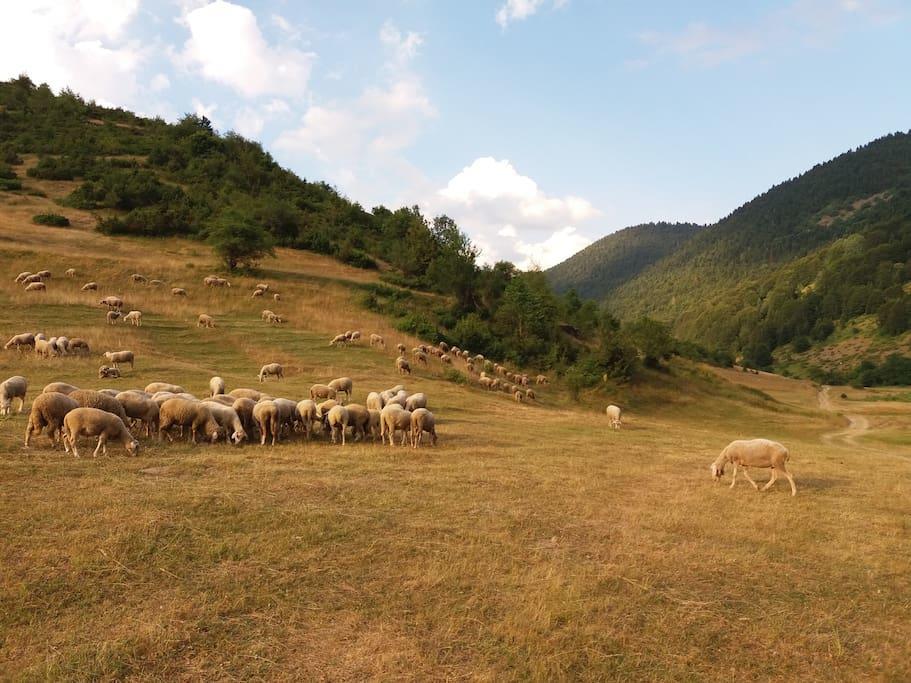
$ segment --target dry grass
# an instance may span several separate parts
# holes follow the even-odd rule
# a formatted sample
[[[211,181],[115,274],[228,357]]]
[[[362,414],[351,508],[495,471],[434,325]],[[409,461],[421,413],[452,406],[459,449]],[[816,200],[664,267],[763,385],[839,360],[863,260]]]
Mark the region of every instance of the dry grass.
[[[75,460],[49,448],[43,435],[29,452],[21,448],[24,414],[0,422],[0,670],[13,679],[201,679],[744,680],[907,680],[911,675],[911,562],[909,558],[911,448],[880,441],[908,426],[906,404],[831,396],[839,411],[867,411],[886,423],[855,447],[820,440],[843,421],[818,410],[813,386],[769,376],[715,374],[680,363],[614,395],[628,411],[623,432],[606,431],[600,411],[607,397],[595,394],[576,408],[558,386],[542,391],[541,405],[526,405],[442,380],[438,364],[406,381],[410,389],[426,391],[441,422],[437,449],[290,443],[272,449],[149,445],[141,456]],[[0,222],[0,329],[11,335],[29,328],[89,338],[95,349],[132,348],[137,354],[137,369],[113,385],[126,388],[165,378],[201,393],[215,371],[232,386],[253,386],[261,362],[285,362],[287,380],[267,385],[275,393],[299,399],[311,383],[346,373],[355,378],[355,399],[400,381],[392,367],[394,343],[416,344],[353,303],[353,280],[372,277],[314,256],[288,253],[266,265],[285,302],[249,299],[253,280],[237,279],[230,291],[202,288],[211,260],[203,246],[184,242],[113,240],[91,233]],[[707,465],[727,441],[748,434],[780,439],[791,447],[799,494],[793,500],[781,484],[761,496],[743,482],[734,490],[711,485]],[[33,391],[57,378],[93,388],[100,358],[40,360],[7,352],[0,354],[0,373],[27,375]],[[10,281],[16,272],[47,267],[59,273],[71,265],[86,274],[71,283],[55,276],[46,295],[26,296]],[[117,292],[146,314],[143,328],[105,327],[98,298]],[[390,351],[328,348],[328,334],[351,328],[385,334]],[[189,288],[188,301],[124,283],[134,270]],[[268,327],[258,319],[262,307],[289,315],[287,327]],[[193,327],[200,311],[216,316],[215,331]],[[77,291],[87,278],[104,283],[98,295]]]

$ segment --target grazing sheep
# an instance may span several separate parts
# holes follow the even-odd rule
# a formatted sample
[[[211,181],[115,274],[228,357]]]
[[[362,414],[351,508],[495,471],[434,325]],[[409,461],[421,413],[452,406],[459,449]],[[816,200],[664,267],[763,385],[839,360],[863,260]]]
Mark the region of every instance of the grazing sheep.
[[[130,455],[138,455],[139,445],[127,428],[124,420],[105,411],[89,407],[80,407],[69,411],[64,418],[63,441],[67,454],[72,450],[74,457],[79,457],[76,445],[79,436],[98,437],[98,442],[92,456],[96,458],[100,449],[107,456],[106,444],[108,440],[120,441]]]
[[[257,424],[261,435],[260,445],[265,445],[267,439],[271,438],[271,445],[275,445],[276,441],[279,437],[280,427],[280,417],[278,408],[272,400],[266,400],[256,404],[253,409],[253,417]]]
[[[427,408],[427,397],[425,393],[419,392],[414,394],[413,394],[406,399],[404,407],[410,411],[420,408]]]
[[[346,440],[346,430],[349,424],[350,417],[348,411],[344,406],[336,405],[329,410],[325,419],[331,435],[331,443],[337,443],[337,434],[341,434],[341,445],[345,446]]]
[[[253,417],[253,413],[256,403],[252,398],[241,397],[234,400],[231,406],[238,415],[244,428],[245,433],[249,436],[253,436],[256,430],[256,423]]]
[[[373,409],[368,408],[369,420],[367,429],[373,442],[375,443],[377,437],[381,435],[381,410]]]
[[[209,385],[211,396],[215,396],[220,395],[225,393],[225,382],[222,378],[218,376],[214,376],[209,380]]]
[[[123,323],[129,323],[134,326],[141,327],[142,325],[142,312],[137,310],[132,310],[123,317]]]
[[[536,400],[536,394],[534,390],[529,388],[525,391],[525,395],[528,400],[532,400],[532,401]]]
[[[334,407],[340,404],[334,399],[328,399],[316,405],[316,412],[318,420],[324,420],[329,411]]]
[[[617,430],[621,429],[621,408],[613,404],[606,407],[606,414],[609,420],[610,427]]]
[[[37,273],[28,276],[24,278],[21,282],[21,284],[26,285],[33,283],[40,282],[42,281],[42,276]]]
[[[106,352],[102,355],[116,368],[118,363],[129,363],[132,370],[134,367],[134,356],[133,351],[125,350],[116,352],[110,351]]]
[[[403,356],[406,352],[406,348],[405,344],[401,343],[396,344],[396,348],[399,354]]]
[[[20,273],[16,277],[14,281],[16,283],[21,283],[33,274],[29,271],[25,271]]]
[[[68,340],[67,345],[67,350],[69,354],[80,353],[90,353],[90,348],[88,342],[81,338],[73,338]]]
[[[345,334],[337,334],[329,343],[330,346],[339,345],[344,346],[348,340]]]
[[[162,280],[158,279],[153,279],[149,281],[149,285],[151,286],[158,287],[162,286],[166,283]]]
[[[248,398],[257,401],[261,400],[265,394],[257,390],[248,388],[237,388],[228,393],[228,395],[236,399],[243,398]]]
[[[382,410],[385,404],[385,402],[380,394],[376,392],[370,392],[367,397],[366,402],[366,407],[369,409]]]
[[[267,320],[271,317],[275,315],[276,314],[272,311],[267,309],[264,309],[261,314],[261,320]]]
[[[32,333],[23,333],[21,334],[15,335],[8,340],[4,346],[4,349],[16,348],[18,352],[24,347],[34,348],[35,344],[35,335]]]
[[[68,355],[69,338],[62,336],[58,336],[54,341],[54,346],[56,350],[59,355]]]
[[[314,401],[309,399],[305,399],[298,402],[296,408],[298,420],[308,440],[311,438],[313,423],[318,420],[317,407]]]
[[[123,308],[124,303],[121,297],[114,296],[109,296],[99,301],[100,305],[106,306],[110,309],[115,309],[119,310]]]
[[[427,367],[428,361],[427,355],[425,352],[418,350],[415,354],[413,351],[413,359]]]
[[[215,328],[215,322],[213,317],[209,315],[205,314],[199,314],[197,322],[197,328]]]
[[[281,324],[287,321],[285,318],[273,313],[268,317],[267,321],[272,324]]]
[[[227,279],[212,275],[205,277],[204,280],[204,285],[208,287],[231,287],[230,283]]]
[[[100,394],[103,394],[112,398],[116,398],[116,397],[120,392],[119,390],[111,388],[103,388],[96,391]]]
[[[210,442],[214,443],[218,440],[220,433],[220,427],[213,416],[208,404],[179,397],[166,399],[161,405],[159,413],[159,441],[163,440],[163,436],[167,434],[169,441],[174,442],[169,430],[176,426],[190,427],[190,439],[197,444],[197,435],[201,430]]]
[[[369,340],[370,347],[379,347],[385,349],[386,347],[384,338],[380,335],[375,333],[371,333]]]
[[[264,382],[266,377],[273,376],[277,379],[283,379],[283,366],[278,363],[270,363],[262,366],[258,376],[260,382]]]
[[[32,402],[24,443],[25,447],[29,446],[32,435],[39,435],[47,427],[47,433],[52,445],[56,444],[63,426],[63,421],[67,413],[79,407],[77,402],[63,393],[53,392],[47,392],[38,395]]]
[[[385,444],[385,439],[388,434],[390,446],[394,445],[394,437],[397,430],[402,431],[402,439],[401,444],[404,446],[411,427],[411,412],[406,410],[397,404],[393,404],[385,406],[381,412],[381,435],[382,443]]]
[[[72,268],[70,268],[65,271],[65,276],[69,278],[75,278],[77,274],[77,273],[76,269]]]
[[[0,415],[10,415],[13,399],[19,399],[19,408],[17,412],[21,413],[23,409],[28,385],[27,380],[21,376],[12,376],[0,384]]]
[[[522,391],[518,389],[516,389],[513,393],[514,398],[517,403],[521,403],[524,399],[524,396]]]
[[[252,293],[251,298],[254,298],[261,297],[265,294],[264,290],[259,289],[255,289]]]
[[[98,291],[98,283],[93,281],[85,283],[82,287],[80,291]]]
[[[137,421],[145,430],[146,436],[150,437],[158,431],[160,410],[159,405],[151,397],[137,391],[125,391],[117,394],[115,398],[121,404],[127,417],[132,421]]]
[[[232,406],[228,406],[212,401],[206,401],[205,403],[213,417],[227,436],[228,440],[235,445],[238,445],[248,437],[242,421],[238,413]]]
[[[353,389],[353,380],[349,377],[342,377],[333,380],[328,383],[329,387],[335,390],[337,394],[344,392],[346,401],[350,400]],[[344,400],[339,402],[344,403]]]
[[[352,403],[344,407],[348,412],[348,425],[352,430],[352,435],[356,441],[361,440],[366,440],[370,423],[370,414],[368,409],[364,405]]]
[[[274,293],[273,296],[273,300],[277,302],[280,301],[281,301],[281,295],[278,293]]]
[[[404,408],[409,396],[406,391],[402,390],[392,393],[392,389],[380,394],[384,401],[384,407],[394,404],[397,404]]]
[[[103,379],[120,378],[121,376],[119,369],[115,367],[102,366],[99,368],[98,375],[99,379]]]
[[[182,386],[165,382],[157,381],[148,384],[144,389],[145,392],[153,395],[159,392],[169,392],[175,394],[187,393],[186,391]]]
[[[61,393],[65,395],[70,395],[73,391],[77,391],[79,388],[70,384],[62,382],[51,382],[43,388],[42,393]]]
[[[256,289],[258,289],[264,292],[268,292],[270,287],[270,285],[265,283],[259,283],[256,285]]]
[[[116,310],[109,310],[106,314],[106,319],[107,323],[111,325],[115,325],[117,320],[121,317],[121,313]]]
[[[538,385],[547,385],[549,382],[548,378],[544,375],[542,374],[538,374],[535,379],[535,383]]]
[[[760,490],[756,482],[752,479],[747,471],[749,467],[768,468],[772,470],[770,479],[761,490],[766,491],[776,482],[780,472],[789,480],[792,496],[796,496],[797,489],[793,478],[786,468],[786,464],[790,457],[788,449],[780,443],[766,439],[752,439],[750,440],[735,440],[725,447],[719,456],[710,467],[714,481],[720,481],[727,463],[733,464],[732,482],[730,488],[734,487],[739,466],[743,469],[744,475],[756,490]]]
[[[294,423],[297,418],[297,402],[284,398],[275,398],[271,399],[278,410],[279,422],[279,426],[282,431],[290,434],[293,430]]]
[[[37,275],[44,279],[51,279],[52,276],[51,271],[47,270],[41,270],[36,273],[36,276]]]
[[[435,428],[435,418],[432,412],[424,408],[417,408],[411,415],[410,424],[412,448],[416,448],[421,445],[423,438],[423,434],[426,432],[430,434],[431,445],[435,447],[437,440],[437,436]]]
[[[211,402],[215,402],[221,404],[221,405],[232,406],[235,400],[234,398],[223,394],[218,395],[206,397],[203,401]]]
[[[357,330],[355,330],[347,334],[348,337],[350,341],[355,342],[359,341],[361,337],[361,332]]]
[[[130,275],[130,281],[134,284],[148,284],[148,279],[144,276],[138,273],[134,273]]]
[[[100,409],[115,415],[126,421],[126,415],[122,406],[115,398],[105,393],[98,391],[83,389],[79,389],[70,393],[69,397],[76,401],[82,407],[87,407]]]
[[[411,375],[411,367],[409,363],[403,356],[399,356],[395,362],[395,368],[400,374],[404,374]]]
[[[35,355],[47,358],[56,355],[56,348],[50,344],[48,340],[44,339],[35,338]]]
[[[337,391],[329,385],[319,384],[315,384],[310,387],[309,396],[311,400],[322,399],[336,399],[337,395]]]
[[[28,292],[31,291],[39,291],[43,292],[46,291],[46,285],[42,282],[33,282],[26,286],[24,291]]]
[[[171,295],[176,296],[187,297],[188,293],[186,289],[178,287],[173,287],[171,290]]]

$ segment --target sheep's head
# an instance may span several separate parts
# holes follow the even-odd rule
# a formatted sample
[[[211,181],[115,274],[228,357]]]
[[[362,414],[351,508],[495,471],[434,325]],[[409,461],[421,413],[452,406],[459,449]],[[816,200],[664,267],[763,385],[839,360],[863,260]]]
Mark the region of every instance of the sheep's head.
[[[242,429],[232,433],[231,440],[234,444],[234,445],[238,445],[247,438],[246,432]]]
[[[140,445],[138,441],[133,440],[126,445],[126,449],[130,456],[137,456],[139,453]]]
[[[712,474],[713,479],[716,481],[720,480],[724,472],[724,463],[722,462],[721,464],[713,463],[710,467]]]

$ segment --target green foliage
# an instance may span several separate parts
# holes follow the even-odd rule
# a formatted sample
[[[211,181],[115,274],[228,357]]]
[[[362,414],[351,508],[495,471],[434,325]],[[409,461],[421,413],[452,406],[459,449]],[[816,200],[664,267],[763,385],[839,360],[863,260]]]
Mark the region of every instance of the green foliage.
[[[650,367],[658,367],[661,361],[670,358],[675,348],[675,343],[670,333],[669,326],[646,317],[644,317],[627,327],[627,333],[631,341],[636,347],[645,364]]]
[[[252,217],[236,210],[225,210],[213,221],[208,231],[208,241],[227,269],[232,272],[240,267],[252,269],[261,258],[274,253],[274,244],[272,236],[257,224]]]
[[[22,185],[20,180],[16,179],[0,179],[0,191],[13,191],[22,189]]]
[[[857,388],[878,386],[911,385],[911,358],[896,353],[889,355],[880,366],[870,360],[864,360],[855,368],[848,380],[851,385]]]
[[[811,343],[808,337],[804,335],[796,337],[793,341],[792,346],[793,350],[797,353],[802,353],[808,351],[811,347]]]
[[[468,377],[460,371],[454,368],[446,368],[443,374],[443,379],[459,385],[466,385],[469,381]]]
[[[41,225],[60,227],[66,227],[70,226],[70,220],[63,215],[51,213],[36,214],[32,219],[33,223]]]
[[[15,173],[12,169],[7,163],[0,161],[0,180],[7,180],[14,179],[17,177]]]

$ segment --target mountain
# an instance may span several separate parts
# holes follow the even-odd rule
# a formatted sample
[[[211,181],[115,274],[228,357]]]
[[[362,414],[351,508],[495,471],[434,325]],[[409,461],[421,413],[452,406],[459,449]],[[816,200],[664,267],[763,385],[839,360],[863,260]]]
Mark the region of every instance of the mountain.
[[[630,280],[650,266],[676,251],[698,232],[702,226],[683,223],[675,224],[660,222],[629,227],[604,237],[547,271],[547,277],[556,291],[563,292],[573,289],[584,298],[603,299],[618,286]]]

